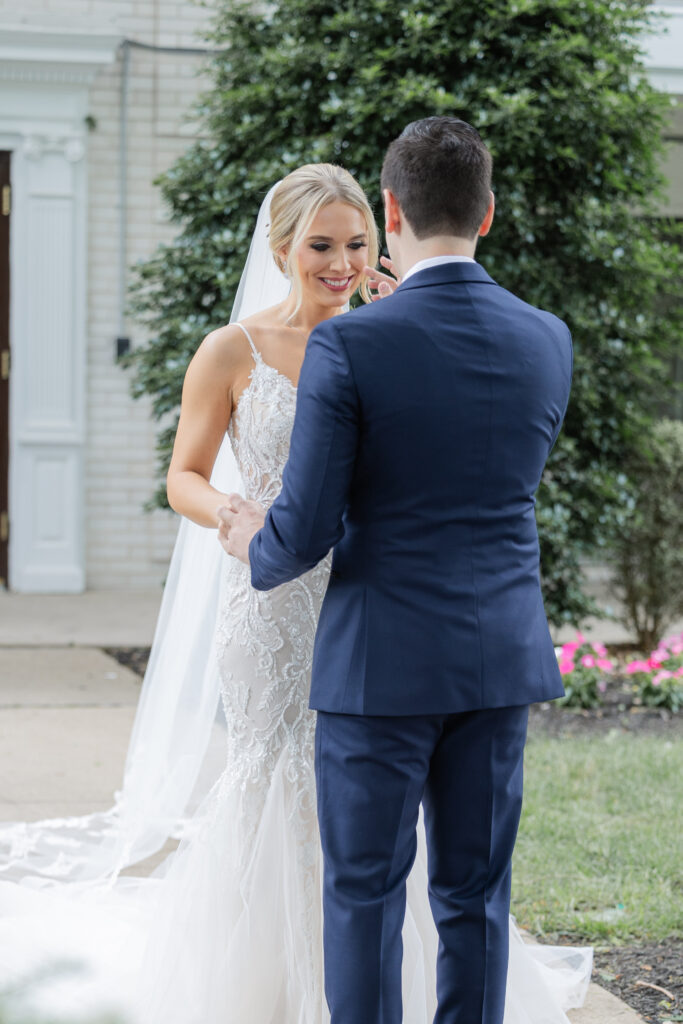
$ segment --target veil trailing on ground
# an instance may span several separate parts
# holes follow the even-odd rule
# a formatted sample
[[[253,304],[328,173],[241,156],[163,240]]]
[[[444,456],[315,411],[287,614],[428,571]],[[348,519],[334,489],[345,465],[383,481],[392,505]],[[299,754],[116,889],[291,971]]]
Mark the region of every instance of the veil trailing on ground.
[[[181,837],[192,825],[192,814],[219,775],[225,760],[219,676],[214,649],[214,637],[221,600],[221,567],[226,556],[218,544],[216,532],[182,518],[171,559],[150,656],[128,750],[122,787],[111,810],[85,816],[0,825],[0,880],[35,879],[35,884],[45,886],[50,878],[65,882],[114,881],[122,870],[160,850],[169,837]],[[230,318],[231,323],[285,300],[291,285],[273,261],[268,242],[270,203],[277,184],[270,189],[262,204]],[[218,491],[245,493],[233,451],[226,432],[214,465],[210,481]]]

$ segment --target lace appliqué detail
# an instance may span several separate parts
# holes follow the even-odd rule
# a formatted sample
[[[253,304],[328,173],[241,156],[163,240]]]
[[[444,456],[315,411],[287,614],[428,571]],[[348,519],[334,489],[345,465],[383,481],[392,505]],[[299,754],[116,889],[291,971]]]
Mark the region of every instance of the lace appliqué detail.
[[[299,578],[265,593],[251,588],[249,567],[233,558],[226,559],[223,583],[224,600],[217,629],[217,651],[222,681],[222,698],[228,726],[228,765],[233,781],[255,783],[271,774],[283,745],[287,745],[293,784],[296,764],[304,774],[311,775],[314,715],[307,709],[315,630],[328,579],[331,559],[331,554]],[[296,389],[291,380],[257,357],[248,385],[242,394],[228,430],[248,497],[268,508],[281,491],[283,470],[287,460],[296,404]]]
[[[300,891],[299,924],[306,941],[312,979],[318,971],[320,926],[320,859],[314,772],[315,713],[308,709],[314,638],[331,565],[331,553],[316,566],[297,579],[263,593],[252,588],[249,567],[233,558],[226,558],[216,640],[223,704],[227,725],[227,765],[218,786],[217,806],[237,790],[240,795],[241,856],[246,867],[254,838],[258,832],[273,776],[280,771],[286,787],[286,817],[296,839]],[[247,495],[268,508],[281,490],[296,405],[296,389],[291,380],[257,357],[248,385],[241,395],[229,432]]]

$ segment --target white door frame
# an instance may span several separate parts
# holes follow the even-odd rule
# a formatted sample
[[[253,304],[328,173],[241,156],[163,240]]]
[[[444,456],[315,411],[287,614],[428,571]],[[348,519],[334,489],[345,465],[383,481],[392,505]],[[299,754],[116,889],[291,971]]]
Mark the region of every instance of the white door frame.
[[[10,230],[10,345],[12,361],[10,379],[9,588],[22,592],[76,592],[85,589],[85,573],[83,537],[87,290],[87,169],[85,159],[89,86],[100,67],[114,61],[119,37],[22,25],[0,27],[0,149],[11,151],[12,204]]]

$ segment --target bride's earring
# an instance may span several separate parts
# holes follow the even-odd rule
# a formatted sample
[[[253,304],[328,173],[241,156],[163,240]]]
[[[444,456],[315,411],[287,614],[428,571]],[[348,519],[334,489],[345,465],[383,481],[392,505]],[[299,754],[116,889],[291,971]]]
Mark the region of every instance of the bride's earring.
[[[288,267],[287,252],[283,250],[280,254],[281,268],[283,274],[287,280],[291,283],[292,277]]]

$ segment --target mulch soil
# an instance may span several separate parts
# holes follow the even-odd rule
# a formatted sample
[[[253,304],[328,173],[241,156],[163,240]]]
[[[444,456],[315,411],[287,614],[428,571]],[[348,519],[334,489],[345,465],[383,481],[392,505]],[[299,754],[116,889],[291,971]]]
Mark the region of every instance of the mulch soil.
[[[601,708],[591,710],[558,706],[553,703],[531,705],[529,729],[531,734],[561,737],[566,736],[587,737],[604,735],[615,730],[626,733],[654,734],[671,738],[683,736],[683,714],[674,714],[664,709],[642,707],[634,703],[631,681],[626,677],[611,677]],[[145,647],[104,648],[106,653],[123,665],[142,677],[146,669],[150,651]]]
[[[549,703],[533,705],[530,709],[529,728],[530,734],[558,737],[600,737],[613,732],[661,736],[665,739],[683,738],[683,714],[673,714],[665,709],[647,708],[630,704],[623,700],[613,700],[608,690],[604,707],[590,710],[557,706]]]
[[[131,670],[141,677],[143,677],[149,660],[150,648],[144,647],[118,647],[116,648],[104,648],[104,652],[115,659],[118,663]]]
[[[636,947],[615,947],[605,951],[596,951],[593,980],[631,1006],[644,1020],[653,1024],[663,1024],[683,1021],[683,940],[669,940],[661,944],[653,943],[640,945]]]
[[[626,1002],[649,1024],[665,1024],[669,1022],[683,1022],[683,940],[672,940],[666,942],[596,949],[593,980]],[[631,683],[628,677],[613,676],[600,708],[590,710],[562,707],[548,703],[535,705],[530,709],[529,734],[559,737],[600,737],[614,732],[655,735],[672,740],[683,736],[683,714],[676,715],[661,709],[645,708],[634,703]],[[105,652],[140,676],[144,676],[149,656],[149,648],[128,647],[124,648],[105,648]],[[567,943],[577,942],[576,938],[565,936]]]

